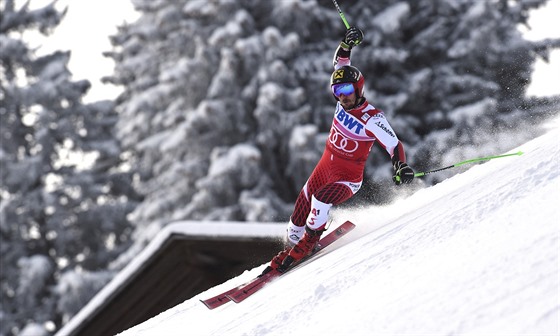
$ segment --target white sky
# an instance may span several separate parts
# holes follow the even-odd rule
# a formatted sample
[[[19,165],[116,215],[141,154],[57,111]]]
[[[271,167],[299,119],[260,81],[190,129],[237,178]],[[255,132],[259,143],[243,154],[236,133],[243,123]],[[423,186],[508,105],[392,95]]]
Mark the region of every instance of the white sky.
[[[545,38],[560,38],[560,24],[558,24],[558,16],[560,12],[560,0],[550,0],[545,6],[537,10],[533,11],[529,20],[530,32],[524,29],[520,29],[525,33],[526,38],[530,40],[539,40]],[[560,94],[560,86],[557,79],[560,78],[560,50],[557,49],[550,54],[550,63],[546,63],[538,58],[535,66],[533,76],[533,82],[529,88],[527,94],[538,96],[547,96],[556,94]]]
[[[114,62],[110,59],[102,56],[102,52],[113,50],[107,37],[116,33],[118,25],[136,20],[139,14],[134,11],[131,0],[82,0],[78,1],[64,0],[58,0],[57,7],[61,9],[68,6],[68,13],[54,33],[47,39],[36,39],[32,46],[41,46],[39,54],[47,53],[57,50],[73,50],[69,66],[75,80],[84,79],[89,79],[93,85],[85,100],[90,101],[105,99],[114,99],[121,90],[111,85],[100,83],[100,77],[109,76],[113,73]],[[560,72],[560,50],[551,53],[551,61],[549,65],[541,60],[536,62],[533,82],[528,91],[528,95],[546,96],[560,93],[560,86],[557,82]],[[547,5],[533,12],[529,24],[533,30],[525,32],[528,39],[537,40],[549,37],[560,37],[560,26],[554,16],[560,14],[560,0],[549,0]],[[31,0],[31,7],[46,5],[44,0]],[[18,0],[21,4],[24,0]]]
[[[72,50],[68,69],[72,72],[74,80],[89,79],[92,86],[85,99],[86,103],[104,99],[113,99],[121,92],[121,88],[100,82],[102,77],[112,75],[114,64],[113,60],[102,55],[103,52],[111,51],[112,47],[109,41],[109,36],[117,34],[117,26],[135,21],[139,15],[134,9],[130,0],[57,0],[56,7],[61,10],[68,6],[68,12],[52,35],[45,39],[34,34],[29,36],[34,39],[31,46],[41,46],[37,53],[41,55],[58,50]],[[31,0],[30,8],[45,7],[46,0]],[[18,0],[20,7],[24,0]]]

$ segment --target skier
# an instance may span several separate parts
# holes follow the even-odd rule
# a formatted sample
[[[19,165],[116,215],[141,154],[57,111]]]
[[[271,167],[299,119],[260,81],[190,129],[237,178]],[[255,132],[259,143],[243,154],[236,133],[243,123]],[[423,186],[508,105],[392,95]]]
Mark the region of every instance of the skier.
[[[298,196],[287,229],[286,248],[274,257],[263,273],[266,273],[273,269],[284,271],[295,261],[299,260],[311,253],[325,229],[330,208],[351,198],[361,188],[366,160],[375,141],[385,148],[391,158],[394,171],[393,179],[396,184],[409,183],[414,179],[414,171],[407,165],[404,148],[386,119],[382,111],[369,104],[364,96],[364,77],[358,69],[351,65],[350,56],[352,47],[359,45],[363,39],[363,32],[355,27],[350,27],[335,52],[333,62],[335,70],[331,77],[331,89],[337,103],[331,128],[323,155]]]

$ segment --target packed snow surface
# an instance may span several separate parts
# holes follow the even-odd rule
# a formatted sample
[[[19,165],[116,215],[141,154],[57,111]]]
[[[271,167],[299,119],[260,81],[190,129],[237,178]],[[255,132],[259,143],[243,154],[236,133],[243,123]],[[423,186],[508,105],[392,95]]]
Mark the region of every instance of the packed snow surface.
[[[121,336],[203,335],[559,335],[560,306],[559,287],[560,169],[560,126],[556,121],[544,135],[510,152],[524,151],[524,155],[497,159],[479,165],[434,186],[423,189],[390,205],[334,211],[335,224],[348,219],[358,225],[356,229],[317,256],[309,263],[287,274],[240,304],[230,303],[210,311],[200,301],[248,280],[262,271],[265,265],[246,272],[122,333]]]

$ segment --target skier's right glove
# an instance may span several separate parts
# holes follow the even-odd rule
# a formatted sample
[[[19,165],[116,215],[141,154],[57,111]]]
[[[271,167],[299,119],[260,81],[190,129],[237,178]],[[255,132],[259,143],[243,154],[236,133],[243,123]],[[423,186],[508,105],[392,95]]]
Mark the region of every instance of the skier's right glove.
[[[364,35],[362,31],[356,27],[355,28],[354,26],[347,29],[345,36],[341,44],[343,48],[350,50],[354,46],[355,46],[359,45],[362,41],[364,37]]]
[[[399,185],[403,183],[406,184],[411,183],[414,177],[414,172],[406,163],[399,161],[395,161],[393,166],[394,172],[393,180],[396,185]]]

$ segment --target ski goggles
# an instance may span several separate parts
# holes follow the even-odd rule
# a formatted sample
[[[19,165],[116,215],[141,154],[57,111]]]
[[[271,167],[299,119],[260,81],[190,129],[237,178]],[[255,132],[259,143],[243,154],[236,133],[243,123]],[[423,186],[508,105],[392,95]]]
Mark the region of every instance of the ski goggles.
[[[354,87],[352,83],[341,83],[339,84],[335,84],[331,86],[332,93],[337,97],[339,97],[342,93],[346,96],[348,96],[355,92],[355,91]]]

